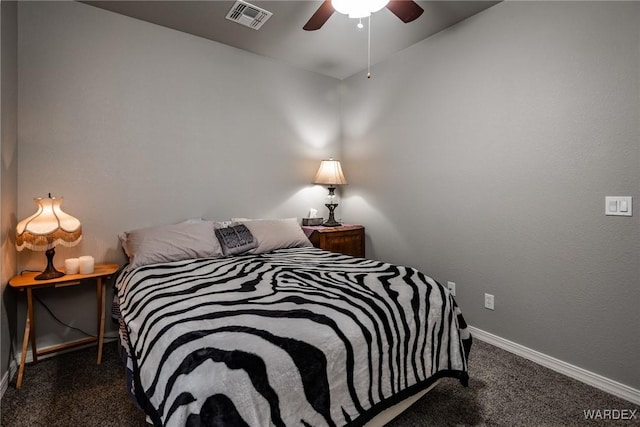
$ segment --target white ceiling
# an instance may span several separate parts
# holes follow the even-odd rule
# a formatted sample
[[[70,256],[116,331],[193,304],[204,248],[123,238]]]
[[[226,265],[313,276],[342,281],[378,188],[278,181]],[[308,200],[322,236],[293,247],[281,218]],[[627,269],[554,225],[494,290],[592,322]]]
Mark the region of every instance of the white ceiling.
[[[361,30],[356,27],[357,21],[335,12],[320,30],[305,32],[302,28],[322,2],[315,0],[289,0],[271,1],[249,0],[249,3],[272,12],[273,16],[258,31],[224,19],[234,2],[225,0],[189,1],[118,0],[114,1],[83,1],[94,6],[212,40],[264,56],[280,60],[300,68],[341,79],[367,70],[367,27]],[[424,13],[415,21],[405,24],[385,8],[371,16],[371,63],[380,62],[397,52],[422,40],[497,3],[497,1],[415,1],[424,9]]]

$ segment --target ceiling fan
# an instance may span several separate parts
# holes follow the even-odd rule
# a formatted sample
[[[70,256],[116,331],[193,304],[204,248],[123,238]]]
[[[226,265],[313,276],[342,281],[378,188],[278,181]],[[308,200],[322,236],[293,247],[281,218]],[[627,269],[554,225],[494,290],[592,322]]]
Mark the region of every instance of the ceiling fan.
[[[312,31],[320,29],[335,11],[349,15],[350,18],[362,18],[370,15],[371,12],[375,12],[385,7],[389,10],[405,23],[411,22],[419,17],[424,11],[418,4],[411,0],[325,0],[308,21],[303,28],[305,31]]]

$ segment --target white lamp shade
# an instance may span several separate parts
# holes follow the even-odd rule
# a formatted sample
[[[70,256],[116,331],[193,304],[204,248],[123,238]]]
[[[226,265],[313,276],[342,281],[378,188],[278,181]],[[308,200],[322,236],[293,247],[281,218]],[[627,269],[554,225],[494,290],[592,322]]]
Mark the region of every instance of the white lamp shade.
[[[345,178],[339,161],[337,160],[330,159],[328,160],[323,160],[315,177],[314,182],[315,184],[334,185],[343,185],[348,183]]]
[[[368,16],[372,13],[380,10],[387,5],[389,0],[332,0],[332,5],[335,10],[340,13],[349,15],[350,18],[363,18]]]
[[[36,213],[19,222],[16,228],[16,246],[19,251],[23,250],[25,247],[35,251],[44,251],[52,248],[58,245],[71,246],[78,244],[82,237],[82,230],[80,221],[74,217],[62,211],[61,206],[63,198],[35,198],[34,201],[37,205],[37,209]]]

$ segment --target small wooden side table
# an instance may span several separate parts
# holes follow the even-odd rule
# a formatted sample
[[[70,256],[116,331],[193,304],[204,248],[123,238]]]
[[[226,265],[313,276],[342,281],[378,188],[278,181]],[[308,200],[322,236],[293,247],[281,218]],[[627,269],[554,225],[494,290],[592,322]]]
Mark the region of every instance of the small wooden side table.
[[[97,365],[101,363],[104,336],[105,316],[105,280],[117,272],[119,268],[119,264],[95,264],[93,274],[72,274],[49,280],[37,280],[33,279],[40,272],[26,272],[12,278],[9,282],[10,286],[22,292],[26,290],[27,300],[27,312],[21,356],[16,386],[17,390],[21,388],[29,342],[31,342],[33,361],[37,362],[38,356],[56,352],[98,341]],[[98,336],[86,338],[62,344],[38,351],[36,346],[35,323],[32,292],[36,289],[51,287],[57,288],[77,285],[96,281],[97,305],[97,324]]]
[[[337,227],[311,226],[302,226],[303,230],[311,242],[314,246],[324,250],[340,253],[357,257],[365,257],[365,228],[361,225],[349,225],[345,224]]]

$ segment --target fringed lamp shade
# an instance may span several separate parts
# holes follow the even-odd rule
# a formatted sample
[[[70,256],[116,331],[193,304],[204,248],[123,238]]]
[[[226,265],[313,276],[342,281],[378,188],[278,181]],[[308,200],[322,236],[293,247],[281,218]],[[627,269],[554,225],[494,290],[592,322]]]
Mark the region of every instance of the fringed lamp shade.
[[[342,171],[340,161],[331,159],[327,160],[323,160],[315,177],[314,183],[328,185],[329,194],[327,202],[325,205],[329,211],[329,219],[322,224],[323,226],[334,227],[342,225],[336,221],[334,217],[334,210],[338,205],[334,191],[336,185],[342,185],[347,184],[347,182]]]
[[[71,247],[79,243],[82,237],[82,228],[79,220],[72,216],[62,211],[61,206],[63,198],[53,198],[49,196],[49,198],[35,198],[34,201],[37,206],[37,210],[34,214],[19,222],[16,228],[16,247],[20,251],[26,248],[36,251],[46,251],[48,263],[44,272],[35,278],[39,280],[51,279],[65,275],[53,268],[53,257],[55,253],[54,246],[61,245]]]

